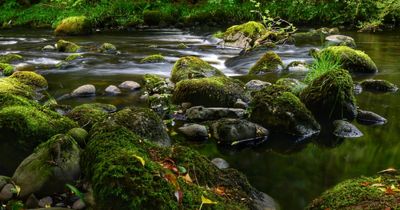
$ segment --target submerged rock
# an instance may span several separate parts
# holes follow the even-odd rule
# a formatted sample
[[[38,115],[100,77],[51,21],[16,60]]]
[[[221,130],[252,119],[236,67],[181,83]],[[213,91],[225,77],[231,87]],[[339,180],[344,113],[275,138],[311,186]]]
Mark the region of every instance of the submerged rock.
[[[246,49],[247,48],[251,48],[254,44],[256,40],[262,37],[267,31],[267,30],[263,24],[258,22],[253,21],[249,21],[249,22],[239,25],[235,25],[227,29],[223,34],[223,41],[222,45],[224,46],[242,48]]]
[[[141,86],[140,84],[134,81],[125,81],[123,82],[119,85],[117,86],[120,88],[131,90],[136,90],[140,88]]]
[[[185,56],[187,57],[183,57],[176,61],[171,72],[171,81],[175,83],[176,83],[182,80],[196,78],[202,78],[216,76],[225,76],[222,72],[205,61],[204,61],[197,57],[191,56]]]
[[[208,108],[201,106],[196,106],[190,108],[186,110],[186,115],[188,120],[193,121],[204,121],[215,120],[223,118],[244,118],[246,115],[246,110],[242,109],[234,108],[220,108],[218,107]]]
[[[90,84],[86,84],[79,87],[72,91],[71,96],[74,97],[88,97],[95,96],[96,94],[96,90],[95,86]]]
[[[348,36],[340,35],[330,35],[325,38],[326,44],[328,46],[347,46],[352,48],[356,48],[356,44],[353,38]]]
[[[117,87],[114,85],[109,85],[105,90],[106,93],[110,95],[117,95],[121,94],[121,90]]]
[[[366,125],[381,125],[386,124],[387,120],[381,116],[375,113],[370,111],[366,111],[358,109],[357,118],[356,118],[358,123]]]
[[[32,193],[43,196],[64,191],[65,184],[69,183],[79,178],[80,174],[80,168],[79,164],[80,158],[80,149],[77,143],[68,135],[56,135],[48,141],[38,146],[34,153],[27,157],[18,167],[13,175],[12,179],[21,189],[19,196],[22,197],[26,197]]]
[[[191,140],[204,140],[208,139],[208,130],[206,126],[198,124],[185,124],[185,125],[179,128],[178,127],[179,132],[183,134],[188,138]]]
[[[274,72],[279,70],[283,68],[283,63],[280,57],[276,53],[272,51],[269,51],[263,55],[251,68],[249,71],[249,74],[257,74],[270,72]]]
[[[139,62],[141,63],[161,63],[166,61],[165,57],[160,54],[153,54],[155,55],[151,55],[144,58]]]
[[[62,20],[60,24],[56,27],[55,31],[54,31],[56,35],[86,35],[91,33],[92,32],[92,28],[91,23],[87,17],[85,16],[74,16],[72,17],[68,17]]]
[[[333,133],[336,137],[343,138],[355,138],[363,136],[363,133],[355,126],[349,122],[342,120],[336,120],[333,122],[333,126],[334,128]]]
[[[369,91],[384,92],[396,92],[398,89],[398,87],[392,83],[389,82],[385,80],[379,80],[369,79],[361,82],[360,85],[362,86],[363,90]]]
[[[78,52],[79,51],[81,47],[76,44],[75,43],[63,40],[60,40],[56,42],[56,47],[59,52],[74,53]]]
[[[238,119],[231,119],[225,118],[227,119],[222,119],[211,123],[211,131],[212,137],[216,139],[219,145],[220,144],[232,146],[241,145],[256,145],[261,143],[267,140],[269,134],[268,130],[257,124],[250,122],[246,120]]]
[[[101,53],[112,54],[117,54],[118,52],[116,46],[110,43],[104,43],[100,46],[99,50]]]
[[[190,102],[193,106],[200,105],[210,107],[233,107],[237,100],[237,99],[241,99],[244,101],[249,101],[245,95],[244,89],[240,81],[231,78],[225,77],[211,77],[209,78],[203,78],[187,80],[183,80],[176,84],[175,91],[173,95],[173,101],[178,104],[185,102]]]

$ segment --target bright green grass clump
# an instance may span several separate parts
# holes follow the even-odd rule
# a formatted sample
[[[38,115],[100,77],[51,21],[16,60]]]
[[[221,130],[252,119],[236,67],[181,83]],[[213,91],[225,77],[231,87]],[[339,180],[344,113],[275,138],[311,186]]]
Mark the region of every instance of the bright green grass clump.
[[[341,66],[341,62],[337,57],[330,54],[326,54],[324,53],[316,58],[316,59],[312,64],[309,71],[306,76],[304,80],[307,84],[311,82],[315,79],[319,77],[329,71],[341,69],[342,65]]]

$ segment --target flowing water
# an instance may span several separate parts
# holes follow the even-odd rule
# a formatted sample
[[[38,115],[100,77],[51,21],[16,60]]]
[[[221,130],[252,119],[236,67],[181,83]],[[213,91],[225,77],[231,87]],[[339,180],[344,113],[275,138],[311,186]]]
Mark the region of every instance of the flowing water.
[[[143,74],[150,73],[168,77],[175,61],[180,57],[188,55],[198,56],[220,69],[226,74],[247,81],[251,79],[260,79],[272,82],[281,77],[302,78],[306,72],[290,72],[251,77],[244,75],[262,54],[262,50],[247,56],[236,57],[241,50],[218,47],[217,40],[213,39],[208,32],[184,31],[175,29],[116,32],[99,32],[94,35],[82,37],[65,37],[65,39],[78,43],[86,48],[82,58],[60,69],[54,66],[69,55],[68,53],[42,52],[41,48],[46,45],[55,43],[57,39],[49,30],[12,30],[0,31],[0,54],[9,53],[18,53],[24,56],[24,63],[33,64],[38,72],[44,75],[49,83],[49,92],[53,97],[58,98],[83,84],[94,84],[97,89],[96,97],[91,98],[63,100],[59,103],[75,105],[90,102],[112,103],[120,107],[131,105],[140,105],[139,92],[125,93],[119,96],[108,96],[104,94],[104,88],[111,84],[116,85],[129,79],[140,82]],[[381,170],[391,167],[400,168],[400,126],[398,122],[400,106],[400,93],[389,93],[381,94],[364,92],[356,97],[361,108],[375,112],[388,119],[388,124],[381,126],[365,126],[356,124],[364,134],[362,138],[345,140],[334,145],[326,145],[322,136],[308,144],[286,145],[284,138],[280,147],[272,147],[267,144],[258,148],[231,150],[216,147],[212,142],[193,145],[211,158],[220,157],[225,159],[234,167],[245,173],[252,185],[275,198],[283,209],[300,209],[325,190],[343,180],[364,175],[372,175]],[[380,72],[375,75],[354,77],[356,81],[369,77],[388,80],[400,86],[400,33],[392,32],[372,34],[364,34],[350,32],[346,33],[355,38],[359,49],[364,50],[377,64]],[[309,62],[313,59],[307,54],[310,48],[319,46],[307,43],[300,46],[286,45],[276,50],[286,65],[292,61],[302,61]],[[121,53],[117,55],[108,55],[97,53],[91,50],[105,42],[113,43]],[[156,64],[140,64],[140,58],[157,53],[164,55],[168,62]],[[189,47],[183,50],[177,46],[182,42]],[[4,171],[2,165],[0,160],[0,171]]]

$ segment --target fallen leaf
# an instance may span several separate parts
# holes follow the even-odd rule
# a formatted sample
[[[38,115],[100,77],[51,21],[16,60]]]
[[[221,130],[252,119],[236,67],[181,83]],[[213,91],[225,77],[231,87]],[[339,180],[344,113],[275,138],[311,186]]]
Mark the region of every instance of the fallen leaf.
[[[193,181],[190,176],[188,172],[186,175],[182,176],[179,176],[187,183],[193,183]]]
[[[142,157],[135,155],[132,156],[141,162],[140,163],[143,165],[141,166],[145,166],[145,161]]]
[[[214,188],[214,192],[219,195],[222,196],[226,195],[225,188],[221,186]]]
[[[177,181],[177,177],[173,174],[172,173],[168,173],[164,175],[164,178],[169,182],[177,189],[179,189],[179,185]]]
[[[202,195],[201,198],[203,204],[209,204],[214,205],[212,204],[217,204],[218,202],[213,201],[207,198]]]

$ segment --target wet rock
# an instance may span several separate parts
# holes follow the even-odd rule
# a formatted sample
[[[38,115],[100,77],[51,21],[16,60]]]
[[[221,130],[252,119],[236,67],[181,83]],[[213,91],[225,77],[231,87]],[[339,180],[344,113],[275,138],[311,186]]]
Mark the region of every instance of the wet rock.
[[[286,88],[291,92],[297,96],[299,95],[299,93],[303,91],[307,86],[306,84],[296,79],[292,78],[282,78],[275,82],[277,83],[274,84],[282,86]]]
[[[237,99],[237,100],[234,105],[234,108],[245,109],[249,108],[248,107],[248,104],[242,100],[241,99]]]
[[[26,199],[25,203],[25,207],[29,209],[34,209],[39,207],[39,201],[34,194],[32,194]]]
[[[65,185],[79,178],[80,174],[80,167],[79,163],[80,159],[80,148],[73,138],[68,135],[59,134],[54,136],[50,140],[39,145],[36,150],[21,163],[16,170],[12,178],[12,179],[21,189],[19,196],[22,197],[26,197],[33,193],[40,196],[50,195],[59,192],[63,192]]]
[[[177,129],[188,138],[192,140],[204,140],[208,139],[208,130],[206,126],[198,124],[185,124],[185,125]]]
[[[56,27],[55,31],[54,31],[56,35],[86,35],[91,33],[92,32],[92,28],[91,23],[87,17],[85,16],[74,16],[72,17],[68,17],[62,20],[60,24]]]
[[[396,92],[398,89],[398,87],[392,83],[389,82],[385,80],[379,80],[369,79],[361,82],[360,85],[362,86],[363,90],[369,91],[382,92]]]
[[[249,73],[251,75],[270,72],[275,72],[281,70],[283,67],[283,63],[280,57],[276,53],[272,51],[268,51],[250,68]]]
[[[336,137],[343,138],[355,138],[363,136],[363,133],[355,126],[349,122],[342,120],[335,120],[333,123],[334,128],[333,133]]]
[[[381,116],[375,113],[374,112],[361,110],[359,109],[357,114],[357,118],[356,118],[358,123],[366,125],[381,125],[386,124],[387,120]]]
[[[76,44],[75,43],[64,40],[60,40],[56,42],[56,47],[59,52],[74,53],[78,52],[81,48],[81,47]]]
[[[116,47],[114,47],[116,46],[110,43],[104,43],[100,46],[99,50],[101,53],[112,54],[117,54],[118,52]]]
[[[185,49],[189,48],[186,44],[182,43],[181,43],[177,45],[177,48],[180,49]]]
[[[226,118],[213,122],[210,127],[211,131],[212,137],[216,139],[219,144],[234,146],[237,145],[256,145],[261,143],[267,140],[269,134],[268,130],[259,125],[245,120],[239,119],[230,119]]]
[[[309,68],[308,68],[306,63],[304,62],[298,61],[294,61],[290,63],[285,67],[286,72],[287,71],[291,71],[291,72],[295,71],[298,72],[304,72],[309,70]]]
[[[187,119],[191,121],[204,121],[215,120],[223,118],[244,118],[247,112],[243,109],[231,108],[217,108],[219,107],[208,108],[200,106],[196,106],[190,108],[186,110]]]
[[[47,45],[43,47],[42,50],[42,51],[51,52],[56,50],[56,47],[52,45]]]
[[[257,39],[261,38],[261,36],[267,32],[267,30],[264,25],[258,22],[252,21],[239,25],[236,25],[229,28],[224,32],[222,45],[225,46],[230,47],[245,48],[243,49],[251,48]]]
[[[119,85],[117,86],[120,88],[131,90],[136,90],[140,88],[141,86],[140,84],[134,81],[125,81],[123,82]]]
[[[157,75],[151,74],[145,74],[143,78],[144,82],[143,89],[149,93],[150,94],[168,94],[172,93],[174,89],[174,85],[169,79],[161,77]]]
[[[11,199],[14,195],[15,187],[13,184],[9,183],[9,184],[4,185],[0,192],[0,201],[7,201]]]
[[[121,94],[121,90],[117,87],[113,85],[109,85],[105,90],[106,93],[110,95],[117,95]]]
[[[20,64],[15,65],[14,70],[17,71],[35,71],[35,66],[31,64],[24,63],[20,63]]]
[[[96,90],[95,86],[90,84],[85,84],[87,85],[83,85],[74,90],[71,94],[72,97],[88,97],[95,96],[96,92]]]
[[[347,46],[352,48],[356,48],[356,44],[353,38],[348,36],[340,35],[330,35],[325,38],[326,44],[328,46]]]
[[[339,33],[339,29],[337,28],[330,28],[322,27],[324,28],[314,29],[309,30],[311,31],[305,32],[299,32],[294,34],[293,36],[295,40],[296,44],[303,43],[309,43],[313,41],[320,42],[326,37],[330,35],[334,35]]]
[[[39,207],[45,208],[49,206],[52,206],[53,202],[53,201],[52,197],[48,196],[45,197],[40,199],[38,202]]]
[[[267,86],[272,85],[271,83],[259,80],[252,80],[248,82],[245,85],[245,87],[246,91],[250,91],[250,92],[254,91],[258,91]]]
[[[262,192],[256,192],[258,193],[254,193],[253,201],[252,206],[253,204],[252,209],[255,210],[276,210],[280,209],[278,204],[277,204],[273,198],[266,194]]]
[[[363,90],[362,86],[358,83],[355,83],[354,86],[354,94],[356,95],[361,94]]]
[[[230,167],[228,162],[225,160],[221,158],[215,158],[211,160],[212,163],[220,169],[226,169]]]
[[[86,208],[86,204],[85,203],[82,199],[79,199],[73,203],[72,208],[72,209],[79,210],[84,209]]]

